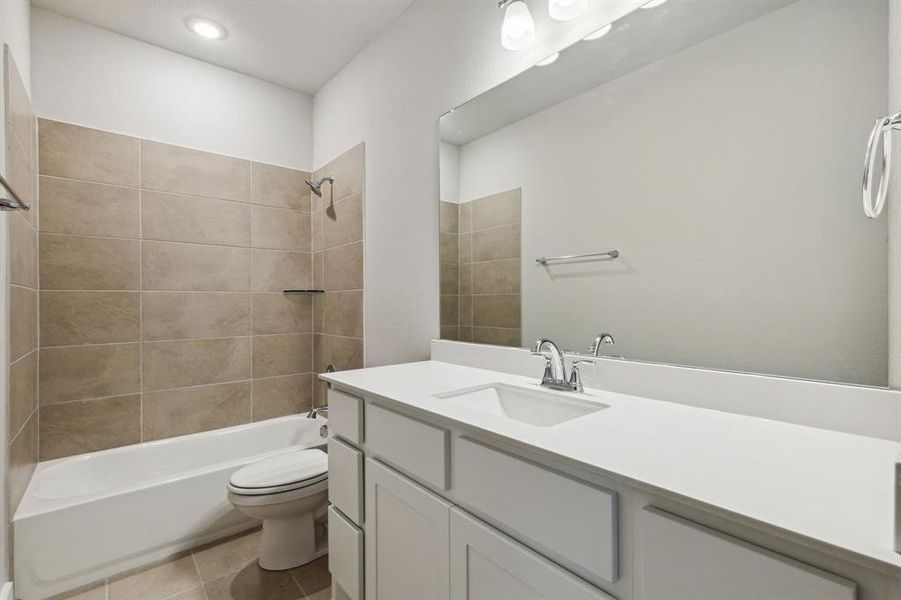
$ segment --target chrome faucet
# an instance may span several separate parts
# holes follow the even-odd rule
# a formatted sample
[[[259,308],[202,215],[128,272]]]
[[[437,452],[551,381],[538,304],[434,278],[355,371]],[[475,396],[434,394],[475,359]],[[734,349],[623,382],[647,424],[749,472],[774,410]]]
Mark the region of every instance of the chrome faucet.
[[[307,413],[307,418],[314,419],[322,412],[328,413],[328,404],[323,406],[310,408],[312,409]]]
[[[588,353],[596,357],[600,357],[601,347],[603,345],[612,345],[616,342],[610,333],[599,333],[596,337],[591,345],[588,349]]]
[[[546,361],[544,373],[541,382],[541,386],[563,391],[571,391],[579,393],[583,391],[580,368],[582,361],[574,361],[569,379],[566,379],[564,355],[553,341],[543,338],[533,343],[530,350],[533,355],[543,356]]]

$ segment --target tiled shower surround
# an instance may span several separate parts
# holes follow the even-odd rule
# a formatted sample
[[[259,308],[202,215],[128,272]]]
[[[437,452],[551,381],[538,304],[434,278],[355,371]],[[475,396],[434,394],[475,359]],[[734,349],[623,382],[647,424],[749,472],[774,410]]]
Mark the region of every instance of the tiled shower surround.
[[[37,338],[37,320],[38,276],[36,223],[38,218],[36,152],[36,121],[23,82],[9,52],[4,50],[7,80],[6,148],[8,180],[32,210],[27,212],[17,211],[7,213],[9,248],[9,274],[8,297],[10,318],[8,439],[10,444],[9,455],[8,507],[7,524],[18,506],[33,473],[38,457],[37,369],[38,365]]]
[[[333,362],[340,369],[362,366],[362,225],[363,149],[360,145],[323,168],[336,178],[334,207],[326,207],[303,183],[310,173],[43,119],[39,121],[40,197],[43,208],[39,230],[40,299],[39,442],[41,460],[203,431],[296,413],[310,408],[314,391],[314,372]],[[322,286],[330,291],[322,298],[281,290]],[[341,344],[329,339],[340,334]]]
[[[511,346],[521,346],[521,191],[516,189],[458,204],[442,201],[440,205],[441,335],[443,339]]]

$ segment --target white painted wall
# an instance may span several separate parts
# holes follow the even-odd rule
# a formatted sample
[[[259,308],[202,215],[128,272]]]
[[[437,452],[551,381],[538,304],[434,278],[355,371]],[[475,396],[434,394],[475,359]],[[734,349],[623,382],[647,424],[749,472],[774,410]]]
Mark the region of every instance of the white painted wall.
[[[0,515],[4,515],[0,530],[0,594],[9,592],[5,585],[11,578],[8,568],[8,528],[5,516],[7,512],[9,466],[8,411],[9,399],[9,326],[8,279],[9,275],[8,238],[10,213],[3,211],[0,215]],[[2,51],[4,44],[8,45],[13,58],[19,69],[27,90],[31,90],[30,66],[31,62],[30,33],[30,4],[28,0],[2,0],[0,4],[0,86],[5,79]],[[0,124],[0,168],[6,176],[6,124]],[[6,115],[6,109],[3,105],[5,94],[0,92],[0,115]]]
[[[312,169],[312,97],[285,88],[39,9],[32,10],[32,60],[33,100],[37,116],[238,157],[307,170]]]
[[[429,355],[429,340],[439,333],[438,294],[438,118],[442,113],[499,83],[642,3],[634,0],[616,0],[590,3],[589,13],[575,22],[557,23],[548,19],[545,0],[529,2],[537,27],[536,44],[527,51],[512,54],[500,46],[501,11],[490,1],[438,2],[418,0],[318,92],[314,102],[314,166],[320,166],[362,141],[366,143],[366,354],[368,366],[423,359]]]
[[[442,140],[439,147],[440,181],[440,200],[455,203],[459,202],[460,166],[460,147]]]
[[[887,111],[887,6],[881,2],[803,0],[462,146],[460,150],[460,200],[464,202],[513,188],[522,188],[523,224],[523,340],[548,336],[567,348],[585,348],[596,331],[611,331],[618,340],[614,353],[641,360],[884,386],[888,381],[886,220],[865,220],[860,207],[861,157],[872,122]],[[531,257],[585,253],[616,248],[623,254],[619,261],[543,268],[534,264]]]

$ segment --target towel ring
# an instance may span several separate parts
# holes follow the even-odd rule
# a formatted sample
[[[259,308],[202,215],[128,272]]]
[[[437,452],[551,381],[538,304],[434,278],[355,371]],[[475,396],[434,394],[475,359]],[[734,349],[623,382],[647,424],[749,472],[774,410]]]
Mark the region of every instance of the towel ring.
[[[865,216],[871,219],[876,219],[883,211],[887,195],[889,179],[889,171],[891,163],[891,133],[893,129],[901,129],[901,111],[889,117],[883,118],[877,120],[870,135],[865,156],[865,165],[862,190],[863,209]],[[872,190],[876,163],[876,147],[881,136],[882,140],[882,171],[874,200]]]

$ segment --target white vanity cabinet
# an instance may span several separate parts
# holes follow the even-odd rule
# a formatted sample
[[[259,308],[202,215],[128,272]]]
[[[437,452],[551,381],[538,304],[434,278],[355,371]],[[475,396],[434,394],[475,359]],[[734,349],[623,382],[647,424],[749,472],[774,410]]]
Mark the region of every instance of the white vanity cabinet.
[[[422,599],[447,600],[449,592],[449,523],[451,504],[371,458],[367,458],[365,463],[366,477],[366,560],[365,577],[368,600],[397,600]]]
[[[450,588],[452,600],[615,600],[608,595],[526,547],[454,507],[450,517]]]

